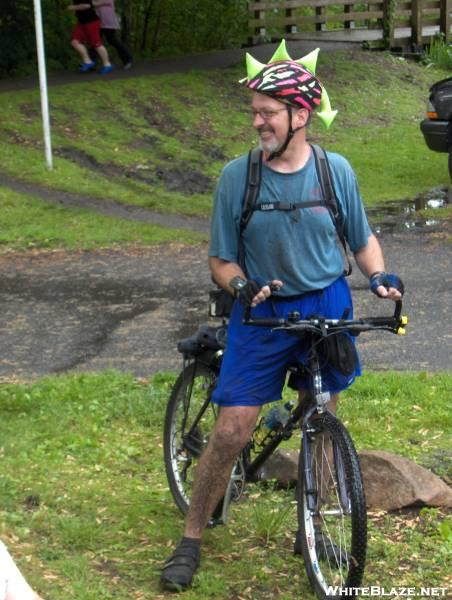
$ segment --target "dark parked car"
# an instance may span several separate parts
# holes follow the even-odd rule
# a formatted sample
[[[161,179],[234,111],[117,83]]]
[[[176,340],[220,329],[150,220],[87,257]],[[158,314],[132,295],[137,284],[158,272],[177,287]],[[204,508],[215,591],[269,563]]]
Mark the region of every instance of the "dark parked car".
[[[433,151],[442,152],[447,152],[449,155],[448,163],[450,176],[452,179],[452,77],[440,81],[434,84],[430,89],[430,94],[427,106],[427,118],[422,121],[420,125],[423,134],[428,147]]]

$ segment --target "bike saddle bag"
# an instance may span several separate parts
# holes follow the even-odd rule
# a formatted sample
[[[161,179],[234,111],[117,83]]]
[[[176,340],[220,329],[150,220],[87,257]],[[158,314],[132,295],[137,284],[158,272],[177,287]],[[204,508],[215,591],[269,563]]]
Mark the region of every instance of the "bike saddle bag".
[[[225,348],[226,344],[226,326],[224,325],[217,327],[206,325],[201,325],[194,335],[178,342],[177,348],[180,353],[187,355],[196,356],[208,349],[217,351]]]
[[[336,370],[340,373],[347,376],[353,373],[357,364],[357,354],[355,345],[350,336],[346,333],[340,333],[335,335],[331,335],[321,340],[318,347],[318,351],[321,358],[328,365]]]

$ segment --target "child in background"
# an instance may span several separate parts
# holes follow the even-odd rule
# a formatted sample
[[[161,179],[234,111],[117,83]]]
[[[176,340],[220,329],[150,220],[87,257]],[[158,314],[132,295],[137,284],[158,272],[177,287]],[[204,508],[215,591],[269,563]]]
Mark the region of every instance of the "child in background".
[[[108,74],[114,69],[109,60],[108,52],[102,43],[100,33],[100,20],[94,9],[92,0],[81,1],[75,0],[66,8],[70,11],[75,12],[77,19],[77,23],[73,30],[71,43],[73,47],[79,54],[83,62],[80,67],[82,74],[93,70],[95,66],[95,62],[91,60],[87,49],[87,45],[95,49],[101,60],[103,65],[99,72],[102,74]]]

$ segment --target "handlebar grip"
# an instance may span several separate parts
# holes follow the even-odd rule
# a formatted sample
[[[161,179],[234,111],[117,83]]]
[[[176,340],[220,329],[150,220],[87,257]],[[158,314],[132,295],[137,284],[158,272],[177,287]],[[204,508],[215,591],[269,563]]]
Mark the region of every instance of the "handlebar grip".
[[[394,317],[397,320],[401,319],[400,318],[402,307],[402,301],[400,300],[398,300],[395,302]]]
[[[258,317],[255,321],[251,318],[243,322],[247,325],[257,325],[262,327],[266,327],[275,328],[286,324],[285,319],[281,318],[272,318]]]

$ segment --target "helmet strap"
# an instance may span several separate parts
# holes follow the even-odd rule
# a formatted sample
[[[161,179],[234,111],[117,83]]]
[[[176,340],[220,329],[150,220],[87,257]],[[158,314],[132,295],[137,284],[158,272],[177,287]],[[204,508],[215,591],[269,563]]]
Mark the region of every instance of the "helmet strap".
[[[287,109],[289,121],[289,126],[287,135],[285,140],[281,147],[277,150],[271,153],[266,161],[269,162],[275,158],[279,157],[284,153],[293,137],[296,132],[305,127],[305,124],[297,128],[293,129],[292,124],[292,107],[289,105],[287,105]]]

